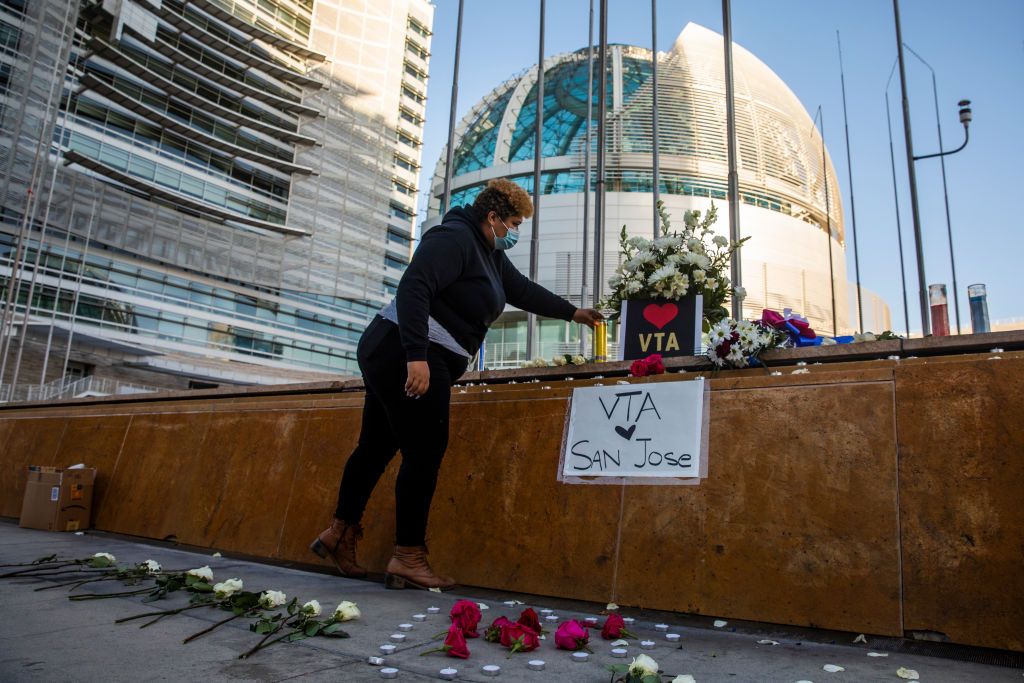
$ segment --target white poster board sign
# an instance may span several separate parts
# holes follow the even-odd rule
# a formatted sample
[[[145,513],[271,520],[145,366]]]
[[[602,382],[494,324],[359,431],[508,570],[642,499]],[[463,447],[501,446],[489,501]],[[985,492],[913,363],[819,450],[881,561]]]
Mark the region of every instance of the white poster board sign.
[[[573,392],[563,440],[559,480],[576,483],[696,484],[707,475],[707,422],[709,397],[704,378],[689,381],[625,384],[576,388]]]

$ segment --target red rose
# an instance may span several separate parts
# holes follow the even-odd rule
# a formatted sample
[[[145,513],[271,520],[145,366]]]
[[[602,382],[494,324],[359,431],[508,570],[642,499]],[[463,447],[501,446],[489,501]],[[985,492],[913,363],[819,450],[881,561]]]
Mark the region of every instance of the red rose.
[[[442,647],[421,653],[421,656],[437,652],[442,652],[448,656],[466,659],[471,655],[463,632],[457,624],[453,623],[448,631]]]
[[[635,638],[637,637],[625,628],[625,623],[622,617],[615,613],[611,613],[607,618],[601,632],[602,638],[609,640],[621,638]]]
[[[499,616],[485,631],[484,638],[489,642],[500,642],[501,638],[502,628],[513,623],[504,616]]]
[[[506,647],[510,648],[510,655],[517,652],[528,652],[538,648],[540,644],[539,638],[539,634],[527,627],[519,623],[513,623],[509,622],[501,628],[501,644]]]
[[[633,362],[630,369],[631,375],[638,377],[642,377],[657,374],[662,374],[666,371],[660,354],[653,354],[644,359],[639,359]]]
[[[468,600],[459,600],[454,605],[450,613],[450,617],[453,623],[458,625],[465,637],[472,638],[480,637],[476,629],[481,617],[481,613],[479,607],[475,602]]]
[[[537,613],[531,608],[525,608],[516,622],[528,628],[538,635],[543,631]]]
[[[556,631],[555,636],[556,648],[574,651],[582,648],[589,650],[587,646],[589,639],[589,633],[587,628],[574,619],[561,624]]]

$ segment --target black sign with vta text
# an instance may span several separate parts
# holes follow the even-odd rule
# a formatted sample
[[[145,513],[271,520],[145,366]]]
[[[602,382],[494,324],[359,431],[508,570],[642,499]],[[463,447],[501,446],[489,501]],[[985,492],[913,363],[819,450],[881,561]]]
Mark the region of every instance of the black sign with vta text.
[[[703,308],[702,295],[697,294],[673,300],[659,299],[640,299],[623,301],[620,321],[619,340],[620,360],[642,359],[652,354],[659,354],[664,357],[677,356],[691,356],[700,354]]]

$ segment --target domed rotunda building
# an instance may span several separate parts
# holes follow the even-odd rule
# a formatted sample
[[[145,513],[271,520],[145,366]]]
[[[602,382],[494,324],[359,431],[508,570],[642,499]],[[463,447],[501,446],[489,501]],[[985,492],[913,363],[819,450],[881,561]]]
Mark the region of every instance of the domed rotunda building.
[[[807,316],[814,329],[832,333],[832,289],[829,283],[829,249],[832,253],[838,332],[849,331],[843,216],[840,193],[831,160],[826,158],[827,180],[823,175],[821,138],[810,115],[787,85],[753,54],[734,44],[734,72],[742,235],[751,237],[742,250],[742,282],[748,293],[742,309],[745,318],[758,317],[763,308],[790,308]],[[660,195],[676,227],[681,226],[684,212],[718,207],[718,231],[728,237],[726,110],[722,35],[692,23],[684,28],[670,51],[658,55],[659,167]],[[545,76],[538,283],[579,304],[584,264],[593,297],[593,237],[589,238],[589,254],[583,254],[584,160],[587,108],[587,48],[545,59]],[[651,51],[637,46],[612,45],[607,56],[605,279],[620,265],[618,234],[624,224],[630,234],[652,236],[653,196]],[[451,206],[470,204],[491,178],[508,176],[532,193],[537,97],[535,66],[499,85],[468,112],[456,129]],[[493,327],[486,340],[486,366],[511,367],[525,360],[526,314],[510,307]],[[554,320],[540,320],[538,356],[579,352],[579,327]],[[433,177],[425,231],[438,223],[446,157],[443,151]],[[529,273],[532,220],[523,222],[520,243],[508,255],[522,272]],[[596,120],[592,124],[592,189],[596,181]],[[884,318],[889,314],[882,301],[864,301],[866,321],[872,305]],[[593,115],[596,119],[597,59],[595,54]],[[832,235],[826,233],[826,182]]]

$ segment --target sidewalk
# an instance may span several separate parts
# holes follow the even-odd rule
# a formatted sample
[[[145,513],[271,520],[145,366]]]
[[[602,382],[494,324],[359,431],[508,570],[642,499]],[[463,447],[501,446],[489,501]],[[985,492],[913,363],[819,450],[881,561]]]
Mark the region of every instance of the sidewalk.
[[[167,569],[186,569],[209,564],[217,580],[240,577],[248,590],[275,589],[304,600],[317,599],[328,612],[342,599],[357,602],[363,618],[345,625],[351,639],[316,638],[271,647],[244,661],[237,658],[260,638],[248,631],[248,620],[239,619],[185,646],[181,640],[226,616],[220,611],[200,609],[172,616],[142,631],[131,623],[113,624],[120,617],[187,604],[184,594],[147,605],[135,597],[69,603],[66,589],[33,590],[49,584],[39,579],[0,579],[0,681],[286,681],[381,681],[378,668],[366,663],[414,613],[425,613],[429,605],[442,610],[416,626],[386,663],[399,669],[399,681],[437,680],[440,668],[455,667],[460,681],[555,681],[607,683],[606,664],[627,663],[641,650],[632,640],[627,659],[612,659],[608,642],[591,630],[592,655],[588,663],[574,663],[567,652],[556,650],[550,635],[538,651],[506,658],[504,648],[478,639],[469,641],[472,658],[463,661],[435,654],[420,658],[419,653],[439,644],[430,637],[448,626],[447,612],[454,601],[464,596],[491,606],[483,614],[481,629],[502,613],[514,618],[523,607],[507,608],[501,602],[516,598],[537,609],[552,607],[562,619],[590,617],[604,606],[472,589],[442,595],[418,591],[387,591],[381,584],[179,550],[91,532],[81,536],[25,530],[5,519],[0,522],[0,564],[26,562],[55,553],[67,558],[84,558],[96,552],[112,552],[123,566],[153,558]],[[678,674],[692,674],[698,682],[898,681],[897,668],[915,669],[924,683],[976,681],[1022,681],[1020,670],[891,651],[886,657],[867,657],[883,640],[854,646],[851,635],[796,630],[760,630],[728,624],[718,629],[706,625],[711,620],[653,615],[626,609],[624,615],[636,615],[635,633],[658,643],[649,653],[660,665],[668,682]],[[681,637],[682,646],[670,646],[655,628],[651,617],[666,621]],[[125,590],[113,580],[81,589],[95,592]],[[484,676],[480,668],[490,663],[502,667],[498,679]],[[534,658],[546,661],[544,672],[530,671],[526,663]],[[846,671],[831,674],[822,669],[827,663],[842,666]],[[763,638],[778,641],[778,645],[758,645]]]

